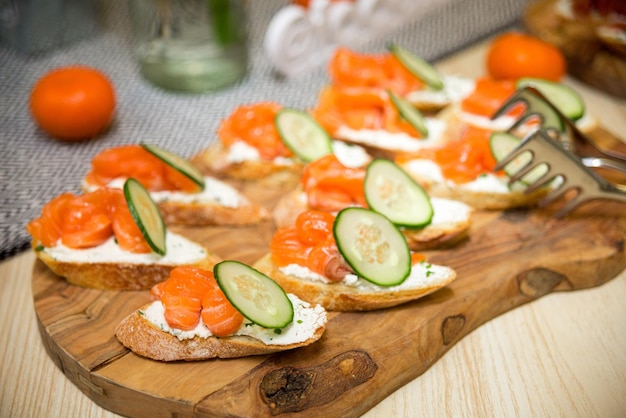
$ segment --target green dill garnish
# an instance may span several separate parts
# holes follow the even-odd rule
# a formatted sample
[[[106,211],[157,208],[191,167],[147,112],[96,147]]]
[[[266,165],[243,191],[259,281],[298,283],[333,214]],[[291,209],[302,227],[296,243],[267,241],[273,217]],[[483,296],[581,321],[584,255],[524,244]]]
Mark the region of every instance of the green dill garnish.
[[[430,270],[426,271],[426,277],[428,277],[433,274],[434,274],[434,272]]]
[[[145,315],[144,311],[140,310],[138,310],[138,312],[141,316],[145,316]]]
[[[282,333],[282,329],[276,328],[278,329],[275,329],[273,330],[275,334],[280,334]]]
[[[303,323],[303,320],[299,319],[295,322],[297,322],[299,324]]]
[[[42,245],[40,244],[36,246],[34,250],[37,252],[43,251],[46,248]]]

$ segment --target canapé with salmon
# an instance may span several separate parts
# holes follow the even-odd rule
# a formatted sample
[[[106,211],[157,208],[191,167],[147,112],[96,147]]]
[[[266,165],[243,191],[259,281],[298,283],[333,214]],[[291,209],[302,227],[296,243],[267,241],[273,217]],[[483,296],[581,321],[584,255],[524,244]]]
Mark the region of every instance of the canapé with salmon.
[[[397,225],[412,251],[419,251],[453,245],[466,237],[471,225],[473,209],[462,202],[444,198],[431,197],[396,164],[388,160],[378,159],[373,160],[360,167],[347,167],[333,154],[329,154],[306,165],[298,187],[279,200],[273,211],[274,222],[279,227],[294,225],[300,213],[311,209],[335,214],[347,207],[379,208],[385,214],[393,219],[393,214],[402,213],[398,218]]]
[[[252,202],[234,187],[214,177],[204,175],[189,161],[164,149],[148,144],[133,144],[106,149],[95,156],[92,161],[90,170],[83,180],[82,187],[84,191],[92,191],[101,187],[122,187],[126,179],[133,178],[140,182],[150,193],[152,198],[158,205],[162,216],[167,224],[196,225],[234,225],[255,224],[267,218],[268,214],[266,209]]]
[[[294,154],[282,141],[275,123],[276,114],[284,107],[278,103],[266,101],[240,105],[232,113],[222,120],[217,131],[217,140],[211,144],[192,159],[202,172],[217,177],[259,182],[270,186],[281,187],[288,187],[296,183],[303,163],[297,159]]]
[[[29,222],[26,228],[32,237],[32,247],[37,257],[56,274],[79,286],[110,290],[133,290],[148,289],[167,277],[172,268],[179,265],[195,265],[209,269],[220,259],[204,247],[168,230],[165,225],[156,206],[143,186],[133,179],[128,179],[122,189],[104,187],[81,195],[65,193],[54,198],[43,207],[41,216]]]
[[[336,216],[326,211],[308,210],[300,214],[293,225],[277,229],[270,243],[270,252],[255,263],[255,268],[273,278],[286,290],[311,303],[318,303],[332,311],[366,311],[387,308],[421,298],[445,286],[456,278],[456,272],[448,267],[429,263],[424,255],[410,251],[405,239],[398,229],[383,215],[365,208],[352,207],[341,210]]]
[[[188,267],[178,267],[172,270],[167,280],[154,286],[151,291],[153,301],[127,316],[116,328],[116,336],[122,344],[137,354],[159,361],[202,360],[214,358],[230,358],[264,354],[292,349],[313,343],[322,336],[327,322],[326,311],[319,305],[313,306],[292,294],[286,294],[280,286],[270,278],[242,263],[228,260],[218,264],[211,270]]]

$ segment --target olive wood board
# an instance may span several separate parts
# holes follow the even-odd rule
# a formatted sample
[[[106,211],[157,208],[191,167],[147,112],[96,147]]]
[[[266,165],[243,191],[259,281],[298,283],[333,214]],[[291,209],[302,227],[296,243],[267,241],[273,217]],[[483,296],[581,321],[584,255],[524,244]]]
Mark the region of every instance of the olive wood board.
[[[599,286],[613,278],[626,268],[626,204],[605,201],[588,203],[563,219],[554,219],[554,208],[477,212],[468,238],[451,248],[426,252],[430,262],[452,266],[459,277],[446,287],[422,299],[390,309],[361,313],[330,313],[326,332],[320,340],[306,347],[280,353],[238,359],[164,363],[143,358],[124,348],[114,336],[114,329],[122,318],[149,301],[149,291],[114,292],[76,287],[55,275],[40,261],[35,262],[32,277],[32,292],[42,341],[50,357],[77,387],[100,406],[122,415],[134,417],[209,416],[213,417],[324,416],[348,417],[361,415],[399,388],[422,374],[462,338],[492,318],[552,292],[573,290]],[[256,226],[232,228],[218,227],[172,229],[204,244],[221,257],[251,263],[266,253],[273,228],[271,221]],[[270,206],[285,191],[264,189],[238,184],[248,196]],[[619,141],[603,129],[593,134],[600,144],[620,147]]]

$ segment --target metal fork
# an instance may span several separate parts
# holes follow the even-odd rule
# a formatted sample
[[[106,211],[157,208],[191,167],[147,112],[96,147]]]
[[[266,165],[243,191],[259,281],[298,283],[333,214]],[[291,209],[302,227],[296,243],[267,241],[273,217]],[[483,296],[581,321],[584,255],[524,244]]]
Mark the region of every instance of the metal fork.
[[[539,203],[539,207],[544,207],[554,202],[571,190],[577,192],[555,214],[556,218],[561,218],[586,201],[601,199],[608,199],[626,202],[626,187],[610,183],[583,164],[582,160],[565,148],[548,134],[545,129],[539,129],[525,137],[516,148],[496,165],[495,170],[500,170],[520,155],[529,152],[532,156],[528,163],[515,173],[511,174],[509,184],[512,184],[522,179],[527,174],[541,165],[549,167],[545,173],[528,186],[524,193],[530,193],[551,183],[552,190]]]
[[[524,104],[524,113],[507,131],[513,132],[529,120],[536,118],[540,119],[541,127],[561,142],[563,147],[580,156],[584,164],[590,167],[599,167],[612,169],[626,173],[626,154],[621,152],[602,148],[592,139],[580,131],[572,120],[563,115],[561,111],[548,100],[542,93],[532,86],[527,86],[516,91],[496,112],[491,119],[495,119],[504,114],[509,110],[520,103]],[[558,115],[561,120],[561,126],[547,123],[542,113],[547,109]]]

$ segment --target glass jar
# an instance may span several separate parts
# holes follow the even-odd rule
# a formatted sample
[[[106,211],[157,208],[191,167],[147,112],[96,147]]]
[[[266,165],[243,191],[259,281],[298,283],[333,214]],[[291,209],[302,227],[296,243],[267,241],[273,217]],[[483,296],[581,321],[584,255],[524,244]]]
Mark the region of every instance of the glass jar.
[[[245,0],[130,0],[130,14],[135,36],[140,71],[143,77],[155,85],[164,89],[179,92],[198,93],[217,90],[238,83],[247,73],[248,57],[246,31]]]

